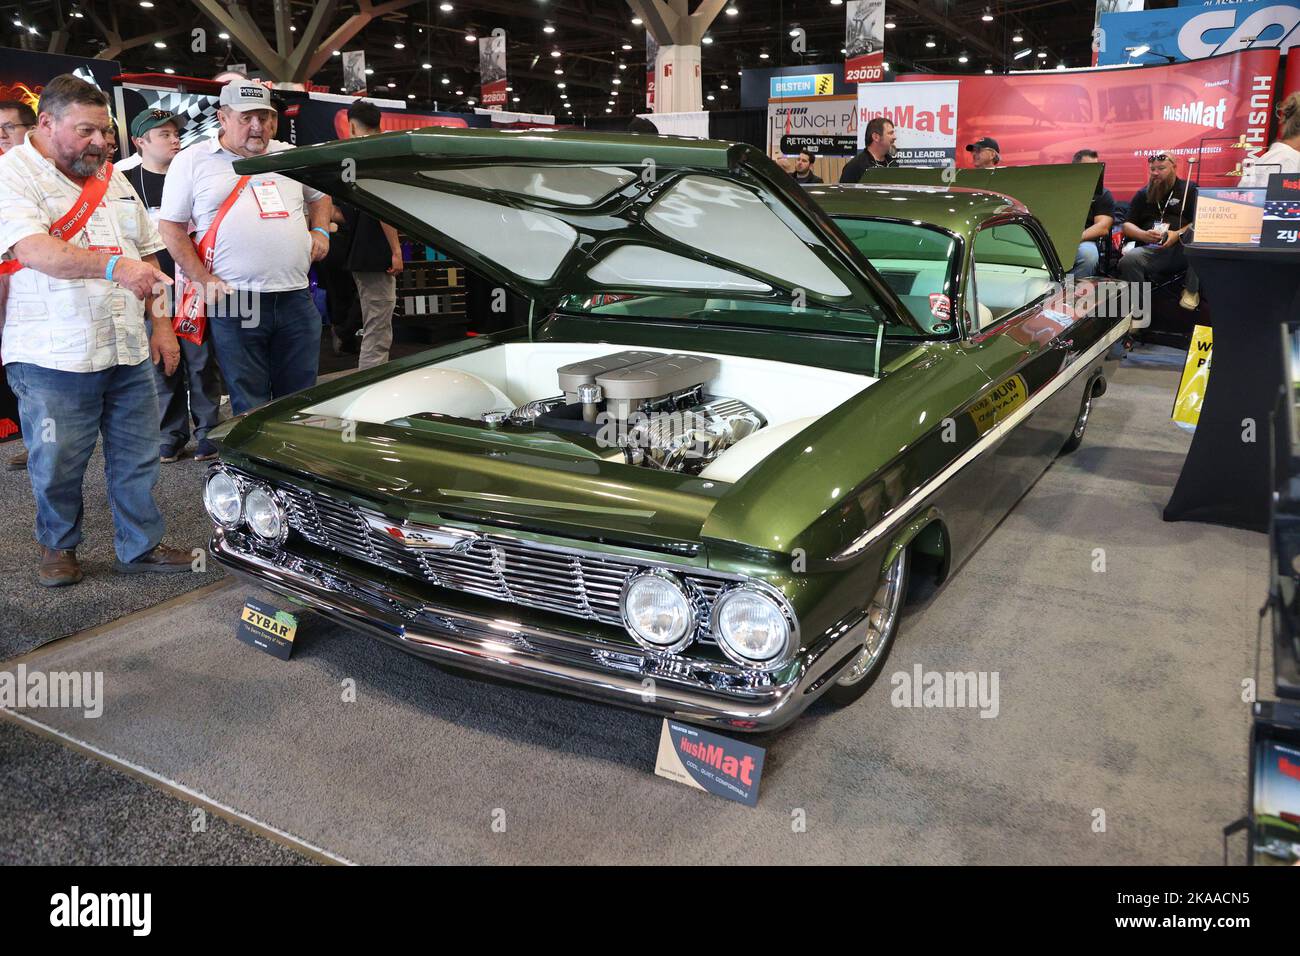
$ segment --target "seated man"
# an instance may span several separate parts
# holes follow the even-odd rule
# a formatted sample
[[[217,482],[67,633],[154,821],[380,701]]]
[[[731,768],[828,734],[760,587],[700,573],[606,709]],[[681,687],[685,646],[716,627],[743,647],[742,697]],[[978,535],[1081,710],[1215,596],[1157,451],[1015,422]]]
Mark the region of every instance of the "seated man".
[[[1175,159],[1164,150],[1148,158],[1150,178],[1147,185],[1136,193],[1131,202],[1129,216],[1122,228],[1125,239],[1135,243],[1126,249],[1119,263],[1120,276],[1127,282],[1150,281],[1153,274],[1187,271],[1180,306],[1194,311],[1199,305],[1198,278],[1189,265],[1181,240],[1193,224],[1198,188],[1177,177]]]
[[[1114,222],[1115,205],[1113,196],[1099,179],[1097,190],[1092,200],[1073,266],[1069,274],[1076,279],[1099,275],[1100,256],[1099,241],[1109,241],[1110,231]],[[1090,149],[1080,149],[1073,157],[1072,163],[1100,163],[1098,153]]]

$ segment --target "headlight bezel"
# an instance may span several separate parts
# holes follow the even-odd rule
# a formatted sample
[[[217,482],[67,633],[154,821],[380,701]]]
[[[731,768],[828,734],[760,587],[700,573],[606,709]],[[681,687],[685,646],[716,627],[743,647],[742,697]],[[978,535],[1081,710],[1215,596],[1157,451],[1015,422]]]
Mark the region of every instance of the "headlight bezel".
[[[724,655],[732,662],[746,668],[765,672],[780,668],[792,659],[799,646],[800,637],[798,620],[787,598],[779,589],[760,581],[746,581],[724,589],[712,604],[709,623],[711,635]],[[764,660],[756,660],[746,657],[735,650],[724,636],[720,620],[721,613],[727,602],[740,594],[752,594],[771,603],[784,621],[786,626],[785,646],[772,657]]]
[[[620,614],[625,630],[642,648],[656,653],[669,654],[678,654],[694,641],[699,631],[700,599],[698,595],[685,580],[665,568],[651,567],[626,577],[620,592],[619,605]],[[633,625],[627,610],[628,596],[636,583],[647,578],[656,578],[672,586],[683,598],[688,610],[687,625],[682,636],[669,644],[660,644],[643,637]]]
[[[204,500],[205,510],[214,523],[225,530],[232,531],[238,528],[244,522],[245,507],[246,483],[235,474],[224,468],[213,468],[204,483]],[[228,522],[220,519],[209,504],[209,486],[217,477],[222,477],[232,483],[235,489],[235,495],[238,505],[238,511],[234,519]]]
[[[288,514],[282,494],[270,485],[260,482],[250,482],[241,499],[243,523],[257,540],[268,545],[282,545],[287,539],[289,531]],[[273,536],[265,535],[255,527],[250,517],[249,498],[259,492],[266,494],[279,525],[277,534]]]

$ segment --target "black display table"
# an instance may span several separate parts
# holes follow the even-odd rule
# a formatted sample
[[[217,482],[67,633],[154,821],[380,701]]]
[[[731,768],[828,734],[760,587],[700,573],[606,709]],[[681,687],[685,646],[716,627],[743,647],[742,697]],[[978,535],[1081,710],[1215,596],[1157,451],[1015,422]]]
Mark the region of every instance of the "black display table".
[[[1300,250],[1202,246],[1191,244],[1185,249],[1215,316],[1211,372],[1195,433],[1174,491],[1162,514],[1167,521],[1192,520],[1268,532],[1273,476],[1280,482],[1286,475],[1291,448],[1286,413],[1278,398],[1284,382],[1281,329],[1287,320],[1300,320]],[[1243,439],[1250,429],[1247,420],[1253,422],[1253,442]],[[1270,434],[1273,409],[1280,413]]]

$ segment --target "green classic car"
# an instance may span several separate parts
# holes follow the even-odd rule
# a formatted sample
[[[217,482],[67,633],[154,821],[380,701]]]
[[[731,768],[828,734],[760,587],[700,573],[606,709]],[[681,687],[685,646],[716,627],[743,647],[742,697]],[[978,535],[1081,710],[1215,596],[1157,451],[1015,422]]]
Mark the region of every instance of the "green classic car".
[[[1092,399],[1103,392],[1102,356],[1129,324],[1095,307],[1096,283],[1062,289],[1062,256],[1072,257],[1099,167],[1009,169],[1002,182],[1039,212],[1004,194],[944,184],[802,188],[757,149],[732,143],[634,135],[429,129],[303,148],[238,163],[241,173],[281,172],[373,212],[531,302],[527,326],[475,337],[328,382],[247,413],[213,431],[222,453],[206,484],[205,504],[216,525],[210,551],[223,565],[332,618],[437,662],[698,722],[750,731],[782,727],[818,698],[848,704],[874,681],[896,636],[912,567],[943,579],[957,569],[1062,449],[1079,444]]]

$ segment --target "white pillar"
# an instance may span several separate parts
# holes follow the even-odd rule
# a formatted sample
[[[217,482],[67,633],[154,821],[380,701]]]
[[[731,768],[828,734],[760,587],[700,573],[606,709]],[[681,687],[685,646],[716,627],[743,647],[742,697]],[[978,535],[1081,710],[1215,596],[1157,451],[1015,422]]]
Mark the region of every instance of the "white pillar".
[[[674,44],[659,47],[656,59],[655,113],[695,112],[703,109],[701,66],[701,49],[700,45]]]

